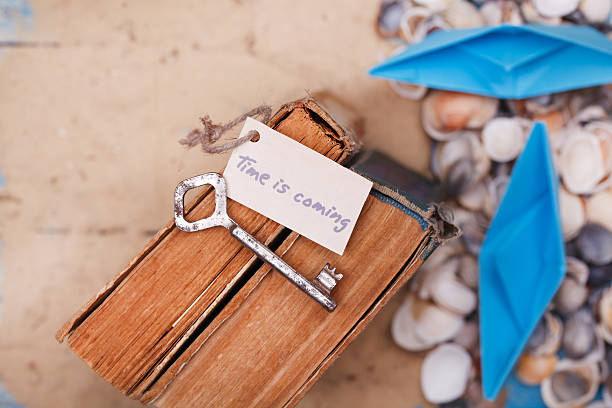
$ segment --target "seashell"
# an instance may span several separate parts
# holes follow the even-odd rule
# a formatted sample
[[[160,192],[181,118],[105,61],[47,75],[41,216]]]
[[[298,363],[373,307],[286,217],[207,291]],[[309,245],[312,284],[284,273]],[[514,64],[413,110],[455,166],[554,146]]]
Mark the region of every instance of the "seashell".
[[[439,346],[428,354],[424,359],[421,370],[421,386],[425,399],[431,403],[444,403],[452,401],[462,396],[467,387],[472,367],[472,362],[469,353],[459,345],[453,344],[444,344]]]
[[[581,197],[568,192],[565,188],[561,187],[559,190],[559,206],[560,216],[563,234],[565,241],[569,241],[576,237],[586,222],[586,217],[584,203]]]
[[[554,94],[545,94],[523,100],[525,112],[531,116],[535,116],[544,115],[565,108],[567,105],[569,97],[567,93],[556,93]]]
[[[436,152],[433,160],[437,163],[432,165],[432,172],[437,173],[442,184],[442,188],[448,195],[453,196],[460,194],[479,181],[483,179],[490,169],[490,162],[479,140],[474,133],[467,132],[463,132],[463,134],[448,142],[436,147]]]
[[[598,312],[599,322],[597,326],[598,332],[608,344],[612,344],[612,287],[608,287],[610,288],[605,289],[602,294],[598,304]]]
[[[582,406],[592,400],[596,395],[600,379],[598,368],[596,364],[589,363],[577,362],[570,360],[562,360],[558,362],[555,372],[548,378],[543,381],[541,385],[541,394],[545,404],[549,407],[554,408],[566,408]]]
[[[567,276],[568,276],[574,279],[579,283],[583,285],[587,283],[589,275],[589,269],[587,265],[581,260],[571,256],[566,257]]]
[[[471,211],[477,212],[481,211],[484,207],[485,202],[488,191],[486,185],[482,182],[478,182],[457,196],[457,200],[461,206]]]
[[[391,334],[394,341],[397,345],[409,351],[420,351],[425,350],[433,346],[435,343],[425,342],[414,334],[414,321],[412,317],[412,305],[414,297],[411,293],[394,314],[391,326]]]
[[[584,17],[591,22],[605,22],[610,14],[612,7],[612,0],[581,0],[578,8]]]
[[[577,131],[565,142],[561,152],[560,163],[560,171],[564,184],[569,191],[576,194],[590,194],[597,190],[603,180],[608,177],[610,171],[609,166],[606,162],[606,147],[598,137],[591,133],[583,131]]]
[[[581,307],[586,302],[589,292],[586,286],[570,276],[566,276],[558,290],[553,301],[556,310],[560,312],[561,314],[566,315],[575,311]]]
[[[435,274],[433,280],[427,285],[432,299],[435,303],[453,312],[464,316],[469,314],[476,309],[477,299],[476,295],[471,289],[460,282],[455,276],[456,267],[445,268],[442,273]]]
[[[460,331],[453,339],[453,343],[457,344],[464,348],[470,352],[471,352],[477,349],[479,338],[479,329],[478,324],[475,319],[470,319],[472,320],[467,321]]]
[[[422,118],[423,126],[428,135],[434,139],[440,141],[447,141],[459,135],[458,131],[464,129],[479,129],[495,115],[498,109],[499,100],[484,96],[447,91],[434,90],[427,95],[423,102],[422,109]]]
[[[413,100],[421,100],[425,95],[428,89],[427,87],[421,85],[417,85],[398,81],[394,80],[387,80],[392,90],[399,96],[406,99]]]
[[[401,19],[406,10],[406,3],[403,1],[392,1],[382,1],[377,18],[376,30],[378,35],[383,38],[397,37],[399,35]]]
[[[534,330],[524,350],[534,356],[553,355],[559,350],[561,342],[563,330],[563,325],[561,319],[549,312],[546,312]]]
[[[586,218],[589,222],[599,224],[605,227],[612,232],[612,189],[608,189],[596,193],[586,199]]]
[[[538,385],[545,379],[552,376],[559,358],[554,354],[548,355],[535,356],[529,353],[524,353],[519,360],[517,365],[516,372],[515,372],[518,379],[525,384],[534,385]]]
[[[591,223],[587,223],[582,229],[576,240],[576,245],[582,259],[593,265],[604,265],[612,262],[612,232],[606,228],[598,224]]]
[[[425,7],[410,7],[405,12],[401,19],[400,25],[401,31],[401,36],[408,44],[416,43],[422,41],[428,33],[427,21],[432,14],[431,10]]]
[[[547,25],[560,25],[562,21],[560,17],[547,17],[539,13],[535,7],[532,1],[529,0],[521,2],[521,12],[526,22],[531,23],[535,23]]]
[[[515,25],[522,24],[523,21],[520,10],[517,4],[518,3],[501,1],[486,1],[480,8],[480,12],[486,25],[499,25],[503,23],[511,24]]]
[[[490,158],[497,162],[507,162],[515,159],[523,149],[527,138],[526,125],[528,122],[520,118],[509,118],[499,117],[491,120],[484,126],[482,133],[482,137],[484,148]]]
[[[430,10],[435,13],[436,12],[441,12],[447,7],[450,0],[414,0],[414,4],[415,3],[420,6],[424,7]]]
[[[489,180],[488,179],[487,185],[488,193],[485,202],[484,209],[484,213],[491,219],[493,218],[496,212],[498,207],[502,200],[508,185],[510,181],[510,177],[502,175]]]
[[[412,317],[414,321],[414,334],[425,343],[434,344],[440,343],[452,339],[457,334],[464,324],[462,316],[429,302],[417,298],[413,300],[412,309]]]
[[[476,7],[470,2],[463,0],[452,0],[444,11],[441,12],[444,19],[452,28],[457,29],[479,27],[485,25],[485,22],[483,17]]]
[[[584,357],[591,352],[596,341],[595,326],[595,322],[591,313],[586,309],[581,309],[571,314],[565,322],[565,327],[562,339],[562,349],[566,356],[573,359],[579,359]]]
[[[584,122],[593,122],[591,121],[606,119],[608,115],[604,108],[599,105],[589,105],[582,108],[575,114],[570,123],[574,125],[579,125]]]
[[[598,288],[611,283],[612,281],[612,263],[608,264],[599,266],[592,266],[589,273],[588,284],[592,287]]]
[[[538,13],[545,17],[561,17],[569,14],[576,10],[578,6],[580,0],[531,0],[534,6]]]
[[[478,289],[479,275],[479,267],[477,259],[475,256],[469,254],[465,254],[460,257],[458,275],[463,282],[470,288],[474,290]]]
[[[458,272],[460,263],[460,256],[454,256],[446,259],[444,263],[436,266],[435,268],[429,268],[423,278],[418,293],[419,298],[424,299],[428,299],[432,298],[432,294],[434,287],[440,279],[447,279],[453,276]]]

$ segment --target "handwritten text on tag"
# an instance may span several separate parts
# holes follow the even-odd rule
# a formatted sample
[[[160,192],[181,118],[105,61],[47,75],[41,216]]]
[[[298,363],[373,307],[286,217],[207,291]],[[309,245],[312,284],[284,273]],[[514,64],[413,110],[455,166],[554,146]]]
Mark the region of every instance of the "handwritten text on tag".
[[[256,142],[247,142],[234,150],[224,172],[229,197],[333,251],[342,255],[372,185],[370,181],[318,153],[251,118],[247,118],[240,136],[244,136],[252,129],[259,131],[260,139]]]

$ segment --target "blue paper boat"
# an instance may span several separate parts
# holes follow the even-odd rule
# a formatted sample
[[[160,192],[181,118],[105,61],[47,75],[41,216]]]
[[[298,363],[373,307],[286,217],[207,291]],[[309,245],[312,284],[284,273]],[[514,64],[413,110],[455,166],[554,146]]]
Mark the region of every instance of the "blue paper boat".
[[[612,82],[612,41],[593,28],[582,26],[546,26],[526,24],[518,26],[506,25],[467,29],[439,30],[429,35],[421,42],[410,46],[404,51],[386,60],[369,71],[370,75],[441,89],[493,96],[498,98],[518,99],[604,84]]]
[[[509,186],[486,235],[479,257],[480,275],[480,327],[481,359],[484,395],[491,400],[496,397],[542,315],[561,283],[566,271],[565,252],[560,223],[557,193],[558,179],[552,160],[545,125],[536,122],[525,148],[514,167]]]

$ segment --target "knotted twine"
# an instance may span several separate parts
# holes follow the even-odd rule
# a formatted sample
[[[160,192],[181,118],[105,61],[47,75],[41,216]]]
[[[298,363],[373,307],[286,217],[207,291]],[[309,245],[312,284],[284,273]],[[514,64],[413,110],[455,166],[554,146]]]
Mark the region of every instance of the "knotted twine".
[[[190,148],[200,144],[203,151],[212,154],[222,153],[235,148],[259,136],[259,133],[255,130],[249,131],[246,135],[222,144],[214,145],[221,137],[226,132],[237,125],[245,121],[247,117],[251,117],[260,116],[263,123],[267,123],[270,119],[272,111],[270,105],[260,105],[228,122],[225,124],[214,124],[208,115],[206,115],[200,118],[203,128],[193,130],[178,142]]]

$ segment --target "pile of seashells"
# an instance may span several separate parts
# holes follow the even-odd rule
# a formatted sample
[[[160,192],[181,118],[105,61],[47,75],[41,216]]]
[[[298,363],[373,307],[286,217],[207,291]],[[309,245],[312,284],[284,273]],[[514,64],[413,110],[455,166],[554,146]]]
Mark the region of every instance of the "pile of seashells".
[[[597,87],[521,100],[503,100],[482,96],[427,89],[421,86],[389,81],[392,89],[401,97],[422,101],[422,126],[433,142],[430,165],[433,175],[442,184],[448,206],[453,210],[455,221],[463,230],[463,236],[437,249],[410,283],[407,297],[395,314],[391,329],[393,340],[401,347],[412,352],[427,351],[421,370],[421,387],[425,398],[431,403],[462,407],[487,407],[493,404],[483,398],[481,389],[478,324],[478,256],[486,231],[508,184],[514,160],[520,155],[535,119],[547,124],[556,169],[562,182],[559,193],[560,211],[567,256],[567,275],[529,341],[514,371],[520,381],[529,385],[540,385],[542,399],[547,406],[557,408],[584,406],[591,408],[612,407],[612,117],[612,86]],[[612,32],[606,20],[612,8],[612,0],[545,0],[499,1],[429,0],[395,1],[382,1],[377,23],[377,33],[405,45],[419,41],[436,29],[462,28],[503,23],[588,24],[606,33]],[[600,390],[604,401],[592,402]]]

